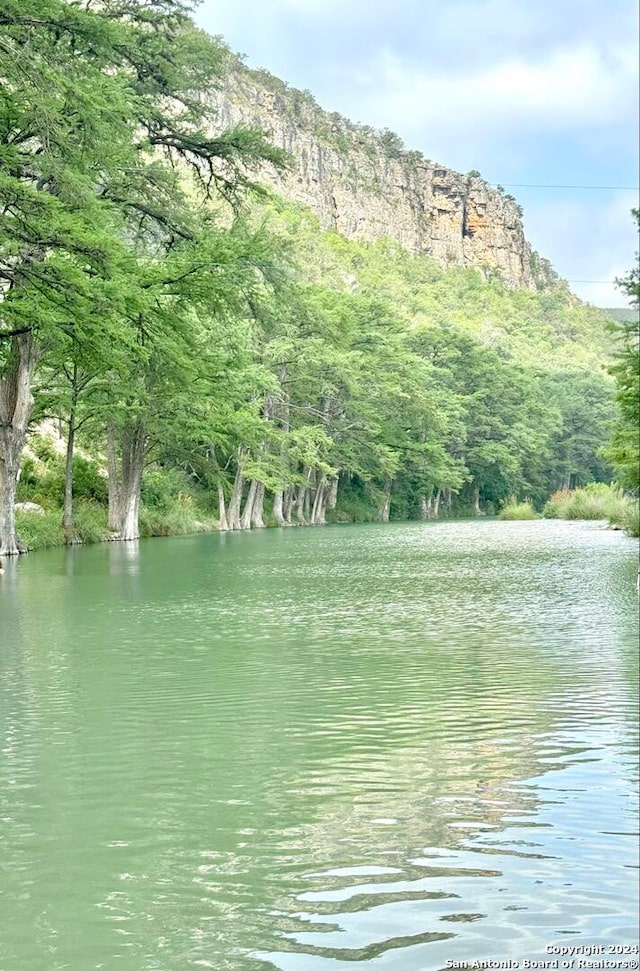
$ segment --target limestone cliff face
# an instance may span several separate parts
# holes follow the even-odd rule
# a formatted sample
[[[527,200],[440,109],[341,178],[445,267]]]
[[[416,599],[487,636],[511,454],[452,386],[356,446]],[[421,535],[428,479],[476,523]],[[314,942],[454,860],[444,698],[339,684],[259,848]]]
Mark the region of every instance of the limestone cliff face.
[[[331,228],[349,238],[360,237],[370,240],[390,237],[412,252],[423,252],[442,265],[474,266],[486,272],[497,271],[509,286],[544,290],[549,284],[549,264],[534,253],[525,239],[518,202],[478,177],[459,174],[406,149],[392,132],[381,133],[320,110],[310,94],[292,89],[264,71],[251,71],[235,63],[215,101],[221,129],[241,124],[262,128],[293,160],[292,170],[282,175],[266,169],[260,177],[282,195],[316,211],[324,228]]]

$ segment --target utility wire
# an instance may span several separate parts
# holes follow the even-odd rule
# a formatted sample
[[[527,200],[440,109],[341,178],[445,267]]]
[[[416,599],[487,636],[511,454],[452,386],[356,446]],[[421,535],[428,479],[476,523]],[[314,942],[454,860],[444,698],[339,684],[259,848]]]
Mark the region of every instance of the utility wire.
[[[570,189],[599,190],[622,191],[640,191],[640,186],[616,186],[572,185],[548,184],[528,184],[506,183],[489,183],[493,186],[502,185],[503,187],[528,188]]]

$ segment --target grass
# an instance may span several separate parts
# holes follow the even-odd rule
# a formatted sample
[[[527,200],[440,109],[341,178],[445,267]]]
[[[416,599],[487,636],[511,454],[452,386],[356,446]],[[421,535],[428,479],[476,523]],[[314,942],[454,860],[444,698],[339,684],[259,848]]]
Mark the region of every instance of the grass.
[[[615,485],[609,485],[602,483],[592,483],[583,488],[572,490],[562,490],[553,494],[543,509],[543,515],[547,518],[556,518],[574,520],[617,520],[625,517],[630,500],[624,494],[621,488]]]
[[[639,501],[626,496],[620,486],[601,483],[593,483],[583,488],[572,490],[562,490],[553,494],[543,509],[543,515],[547,518],[557,518],[577,520],[607,520],[613,527],[625,530],[631,536],[638,537],[640,531],[639,522]]]
[[[65,536],[61,525],[62,515],[61,509],[53,509],[41,514],[20,511],[16,512],[16,524],[19,537],[29,550],[43,549],[52,547],[65,545]]]
[[[195,505],[183,504],[179,499],[172,507],[159,510],[142,506],[140,512],[140,537],[181,535],[198,532],[212,531],[217,528],[217,522],[203,515]],[[58,506],[45,510],[44,514],[20,511],[16,515],[18,534],[30,551],[66,545],[67,541],[62,525],[62,509]],[[95,501],[76,502],[74,509],[74,534],[78,541],[84,544],[92,544],[110,540],[110,534],[107,528],[107,512],[105,507]]]
[[[537,515],[530,500],[519,501],[514,497],[510,497],[503,506],[498,517],[501,520],[531,520],[537,518]]]
[[[364,523],[377,521],[378,518],[377,511],[372,502],[356,493],[353,493],[340,497],[337,508],[326,511],[326,519],[328,523]]]
[[[638,499],[634,500],[628,500],[626,507],[616,516],[610,518],[610,524],[616,528],[622,529],[634,538],[640,536],[640,505]]]
[[[206,517],[194,506],[184,505],[179,502],[171,508],[160,510],[142,506],[140,510],[139,523],[141,537],[183,535],[198,532],[211,532],[217,528],[217,521]]]

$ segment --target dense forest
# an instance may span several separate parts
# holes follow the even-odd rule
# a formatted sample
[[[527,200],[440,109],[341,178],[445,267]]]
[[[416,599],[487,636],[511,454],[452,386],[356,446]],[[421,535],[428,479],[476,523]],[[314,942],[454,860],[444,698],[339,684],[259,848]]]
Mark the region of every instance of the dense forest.
[[[410,255],[395,243],[350,241],[321,229],[315,216],[260,187],[259,166],[291,164],[263,133],[240,126],[217,135],[208,95],[224,73],[229,54],[223,44],[196,29],[179,0],[104,0],[98,5],[51,0],[0,0],[0,206],[0,553],[23,551],[28,517],[15,515],[18,499],[41,504],[66,542],[109,536],[124,539],[181,528],[245,529],[267,525],[495,513],[513,496],[542,507],[551,493],[621,476],[624,487],[637,490],[637,322],[608,323],[604,314],[579,302],[559,281],[544,292],[509,289],[496,274],[478,269],[438,266],[423,255]],[[64,454],[58,454],[46,427],[64,435]],[[638,294],[635,270],[624,283],[631,299]]]

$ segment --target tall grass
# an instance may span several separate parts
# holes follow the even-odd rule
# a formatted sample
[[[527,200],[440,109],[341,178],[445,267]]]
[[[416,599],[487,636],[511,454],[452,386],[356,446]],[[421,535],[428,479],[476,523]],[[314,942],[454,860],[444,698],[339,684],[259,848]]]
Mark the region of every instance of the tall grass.
[[[547,518],[557,518],[573,520],[612,520],[625,516],[627,507],[630,501],[624,494],[620,487],[603,483],[591,483],[585,487],[572,490],[562,490],[552,495],[543,510],[543,515]]]
[[[141,506],[139,515],[140,535],[144,537],[182,535],[197,532],[209,532],[217,529],[217,524],[214,520],[203,515],[197,507],[179,502],[167,509],[160,509]]]
[[[620,515],[610,518],[611,525],[617,528],[625,530],[630,536],[635,537],[640,536],[640,505],[638,499],[633,500],[628,500],[626,507],[623,509]]]
[[[19,538],[25,544],[29,550],[42,549],[65,545],[66,540],[62,526],[62,509],[52,509],[42,514],[20,511],[16,512],[16,525]]]
[[[518,501],[517,497],[510,497],[504,504],[498,516],[499,520],[531,520],[537,518],[536,513],[530,500]]]
[[[619,486],[600,483],[593,483],[583,488],[572,490],[562,490],[552,495],[542,511],[545,518],[557,518],[577,520],[608,520],[611,525],[623,529],[632,536],[639,536],[639,523],[638,500],[627,497]]]
[[[214,519],[208,518],[194,505],[177,501],[169,508],[160,510],[142,506],[140,512],[140,535],[144,537],[182,535],[197,532],[212,531],[218,527]],[[43,515],[32,512],[18,511],[16,515],[18,535],[30,551],[66,545],[67,541],[62,525],[62,510],[59,506],[46,510]],[[86,544],[103,542],[110,539],[107,523],[107,512],[105,507],[95,502],[86,501],[74,504],[74,540]]]

